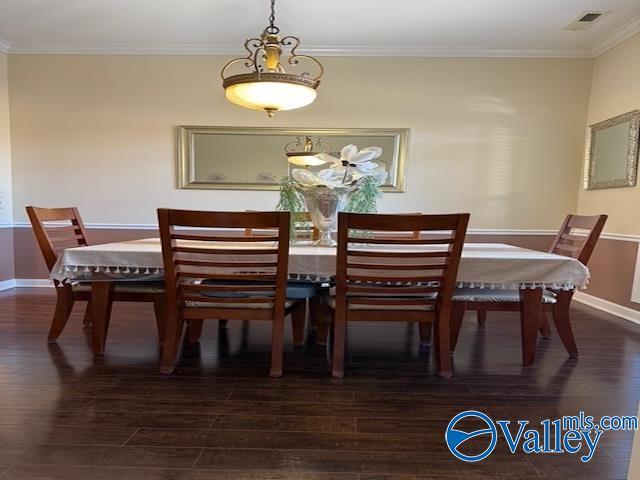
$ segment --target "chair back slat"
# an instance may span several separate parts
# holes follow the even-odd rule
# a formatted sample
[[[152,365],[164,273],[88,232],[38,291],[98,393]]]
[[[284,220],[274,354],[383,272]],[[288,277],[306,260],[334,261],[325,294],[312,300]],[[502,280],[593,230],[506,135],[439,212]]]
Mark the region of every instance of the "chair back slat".
[[[587,265],[597,242],[601,234],[607,219],[607,215],[585,216],[575,215],[569,214],[565,219],[553,242],[549,251],[551,253],[575,258],[585,265]]]
[[[28,206],[26,210],[39,246],[49,270],[53,268],[61,251],[66,248],[89,245],[86,230],[76,207],[64,208],[44,208]]]
[[[284,315],[288,269],[289,237],[289,212],[208,212],[159,209],[158,214],[164,262],[166,288],[170,298],[176,299],[178,308],[196,308],[204,304],[211,308],[219,304],[237,304],[236,308],[242,309],[244,304],[269,304],[274,314]],[[271,231],[269,235],[245,235],[245,229],[265,229]],[[233,230],[226,235],[221,233],[218,229]],[[183,232],[185,227],[192,229],[187,233]]]
[[[464,239],[469,218],[469,214],[441,215],[419,215],[415,214],[395,215],[339,213],[338,225],[338,249],[336,287],[336,302],[345,301],[347,305],[379,305],[389,307],[398,306],[431,305],[441,308],[443,304],[450,305]],[[367,236],[367,232],[375,232],[374,236]]]
[[[251,234],[247,235],[237,236],[224,235],[216,236],[191,234],[174,234],[173,237],[177,240],[187,240],[206,241],[213,242],[217,241],[232,242],[251,242],[255,241],[255,236]],[[280,238],[276,235],[259,235],[259,241],[268,241],[277,242]]]

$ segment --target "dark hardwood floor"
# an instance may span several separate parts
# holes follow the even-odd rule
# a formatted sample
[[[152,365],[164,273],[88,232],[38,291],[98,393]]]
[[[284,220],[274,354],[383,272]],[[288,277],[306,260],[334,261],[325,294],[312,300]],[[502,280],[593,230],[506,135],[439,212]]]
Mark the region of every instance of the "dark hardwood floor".
[[[288,331],[284,378],[268,378],[270,330],[268,324],[230,322],[228,330],[218,331],[216,321],[207,322],[201,345],[186,348],[175,375],[162,377],[158,372],[158,354],[152,306],[141,304],[115,304],[105,358],[93,359],[87,334],[81,329],[82,311],[79,305],[57,345],[47,345],[45,340],[55,299],[48,289],[21,289],[0,293],[0,480],[131,480],[287,480],[422,480],[443,478],[578,479],[626,479],[633,432],[605,432],[593,459],[584,465],[575,455],[510,454],[502,441],[488,459],[472,464],[459,461],[449,453],[444,441],[445,426],[456,413],[473,407],[494,418],[539,420],[584,412],[593,415],[636,415],[640,393],[640,327],[576,303],[572,312],[581,358],[570,362],[557,337],[540,341],[536,366],[521,367],[518,315],[503,313],[490,314],[486,327],[480,329],[471,315],[465,320],[454,362],[454,377],[446,380],[436,377],[433,359],[418,349],[417,329],[402,325],[357,324],[350,327],[345,379],[331,379],[324,350],[310,343],[305,349],[293,351]]]

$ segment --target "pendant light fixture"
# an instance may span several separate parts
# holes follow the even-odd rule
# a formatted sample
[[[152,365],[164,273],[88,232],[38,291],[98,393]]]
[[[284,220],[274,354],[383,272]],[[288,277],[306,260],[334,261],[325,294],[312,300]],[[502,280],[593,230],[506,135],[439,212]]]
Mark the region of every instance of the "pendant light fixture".
[[[297,109],[311,104],[316,98],[316,91],[323,73],[323,68],[320,62],[313,57],[295,53],[301,41],[295,36],[279,37],[280,29],[275,26],[275,0],[271,0],[271,13],[268,25],[259,38],[249,38],[243,46],[248,53],[246,57],[237,58],[227,63],[221,72],[226,99],[233,103],[250,109],[265,110],[270,118],[278,111]],[[320,70],[315,77],[308,72],[295,73],[286,71],[283,62],[289,68],[300,69],[299,60],[309,60]],[[250,71],[228,75],[227,71],[230,67],[240,63]],[[286,61],[281,57],[288,51]]]

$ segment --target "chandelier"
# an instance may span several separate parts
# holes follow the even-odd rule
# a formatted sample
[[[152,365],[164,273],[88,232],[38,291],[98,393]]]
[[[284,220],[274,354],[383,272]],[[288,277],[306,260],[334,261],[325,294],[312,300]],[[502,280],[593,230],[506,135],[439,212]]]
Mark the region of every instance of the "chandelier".
[[[276,111],[297,109],[311,104],[317,96],[316,90],[323,72],[323,68],[320,62],[312,56],[296,54],[300,41],[296,36],[279,37],[280,29],[275,26],[275,0],[271,0],[271,13],[268,25],[259,38],[250,38],[243,44],[248,56],[233,59],[224,66],[221,72],[226,97],[230,102],[250,109],[265,110],[270,118]],[[306,71],[299,73],[287,72],[283,64],[300,69],[299,60],[310,60],[320,70],[315,77]],[[232,66],[241,63],[249,72],[228,75],[227,70]],[[282,57],[284,52],[288,52],[285,63]]]

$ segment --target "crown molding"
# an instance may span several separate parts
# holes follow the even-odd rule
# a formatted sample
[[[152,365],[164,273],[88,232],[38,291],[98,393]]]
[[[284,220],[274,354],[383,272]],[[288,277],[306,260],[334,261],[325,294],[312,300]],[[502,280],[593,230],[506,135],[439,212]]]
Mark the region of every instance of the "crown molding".
[[[600,41],[593,46],[591,50],[592,56],[596,57],[600,55],[624,41],[636,33],[640,32],[640,15],[638,15],[617,29],[609,33]]]
[[[10,50],[12,45],[11,42],[8,41],[0,38],[0,52],[5,54],[9,53]]]
[[[591,58],[591,52],[587,49],[532,48],[489,48],[467,47],[452,48],[444,47],[412,47],[390,46],[346,46],[342,47],[324,46],[307,46],[304,51],[312,55],[323,56],[359,56],[406,57],[462,58],[502,57],[511,58]]]
[[[348,56],[409,57],[455,57],[459,58],[470,57],[549,58],[592,58],[591,49],[526,48],[479,48],[475,47],[453,48],[385,46],[321,46],[305,45],[304,53],[317,56]],[[236,45],[189,44],[178,45],[174,44],[101,44],[67,45],[11,45],[10,54],[111,54],[146,55],[242,55],[244,51]]]
[[[241,55],[244,51],[236,45],[189,44],[178,45],[174,44],[93,44],[71,45],[29,44],[23,45],[15,44],[11,46],[11,54],[108,54],[131,55]]]

